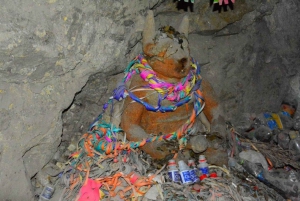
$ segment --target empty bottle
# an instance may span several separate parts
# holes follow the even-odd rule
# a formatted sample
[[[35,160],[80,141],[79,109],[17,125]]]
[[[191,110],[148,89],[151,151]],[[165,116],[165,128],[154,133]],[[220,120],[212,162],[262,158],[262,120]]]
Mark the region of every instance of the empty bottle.
[[[291,139],[290,143],[289,144],[289,153],[292,160],[296,161],[300,160],[300,138],[299,136],[294,139]]]
[[[53,185],[49,183],[45,185],[41,194],[40,193],[39,201],[46,201],[50,200],[53,194],[55,189]]]
[[[182,184],[189,185],[187,184],[192,184],[193,182],[193,181],[190,174],[190,170],[186,163],[182,160],[181,159],[178,163],[179,167],[179,171],[181,179]]]
[[[169,159],[168,166],[168,170],[169,168],[168,172],[169,178],[174,182],[180,182],[180,175],[178,170],[176,166],[176,163],[174,159],[170,160]]]
[[[294,121],[293,128],[298,131],[300,130],[300,114],[297,114],[297,116],[294,116]]]
[[[291,182],[299,182],[297,171],[296,173],[294,170],[290,170],[288,178]]]
[[[279,132],[277,136],[277,141],[279,146],[284,149],[287,150],[289,148],[289,144],[290,140],[289,132],[288,130],[284,130],[280,132]]]
[[[200,173],[208,175],[209,173],[209,169],[206,159],[204,155],[200,155],[199,158],[199,164],[198,166]]]
[[[250,139],[255,139],[262,142],[270,142],[272,138],[273,134],[271,129],[268,126],[262,125],[257,128],[247,133],[249,134],[246,136]]]
[[[190,169],[190,175],[193,182],[198,182],[199,180],[199,178],[197,174],[197,169],[195,163],[196,162],[192,159],[188,160],[188,165]]]
[[[246,160],[242,160],[241,158],[240,163],[247,172],[252,175],[258,179],[263,182],[266,182],[264,175],[264,168],[260,165],[253,163],[250,162]]]
[[[243,151],[239,153],[239,157],[240,159],[248,161],[252,163],[256,163],[261,164],[264,169],[267,170],[268,168],[268,164],[264,156],[260,153],[256,151],[252,150],[247,150],[249,151]]]
[[[291,116],[288,112],[282,111],[280,112],[279,113],[280,120],[282,124],[284,129],[289,129],[293,128],[294,124],[294,122]]]

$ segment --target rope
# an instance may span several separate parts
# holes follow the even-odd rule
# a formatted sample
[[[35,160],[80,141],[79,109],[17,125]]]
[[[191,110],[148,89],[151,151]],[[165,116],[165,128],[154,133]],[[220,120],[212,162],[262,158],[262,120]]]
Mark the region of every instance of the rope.
[[[185,145],[187,140],[184,136],[188,134],[194,123],[196,118],[202,110],[204,106],[204,100],[201,91],[199,90],[201,82],[200,69],[198,62],[191,58],[191,70],[185,78],[183,78],[181,82],[174,84],[163,81],[157,78],[156,74],[150,66],[144,57],[140,54],[132,61],[129,64],[125,70],[125,75],[122,81],[113,92],[113,96],[109,98],[108,102],[103,105],[103,110],[100,115],[96,118],[90,126],[88,132],[83,135],[78,144],[81,150],[72,155],[73,160],[71,165],[75,166],[79,164],[79,159],[85,156],[94,157],[93,161],[103,160],[103,154],[106,154],[105,158],[109,157],[110,158],[116,157],[120,151],[137,148],[157,140],[179,140],[179,148],[182,149]],[[114,99],[120,101],[128,96],[130,96],[133,100],[142,104],[146,107],[147,110],[154,111],[167,112],[177,110],[175,109],[188,102],[193,98],[195,99],[192,113],[188,120],[177,130],[171,133],[158,136],[153,136],[138,142],[129,141],[131,142],[119,142],[117,138],[118,134],[123,129],[117,128],[115,125],[105,122],[102,117],[111,104],[111,109],[113,109],[113,103]],[[150,89],[154,90],[159,94],[159,98],[157,106],[151,105],[135,96],[132,92],[135,89],[128,90],[125,85],[135,74],[139,74],[143,80],[147,81],[149,84],[143,87],[145,89]],[[161,106],[160,102],[165,99],[171,101],[174,105],[166,106]]]

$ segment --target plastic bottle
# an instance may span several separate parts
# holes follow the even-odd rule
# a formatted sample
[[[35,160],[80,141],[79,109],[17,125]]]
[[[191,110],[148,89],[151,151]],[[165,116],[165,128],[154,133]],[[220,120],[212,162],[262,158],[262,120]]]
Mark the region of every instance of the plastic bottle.
[[[193,182],[198,182],[199,180],[197,173],[197,169],[195,165],[195,161],[193,159],[189,159],[191,160],[188,160],[188,165],[190,169],[190,175]]]
[[[200,155],[199,158],[199,163],[198,167],[200,172],[203,174],[208,175],[209,173],[209,169],[206,159],[204,155]]]
[[[289,144],[289,153],[292,160],[296,161],[300,160],[300,138],[299,136],[294,139],[291,139],[290,143]]]
[[[190,170],[186,163],[182,160],[181,160],[178,162],[180,175],[182,184],[186,185],[194,183],[193,182],[193,181],[190,174]]]
[[[298,115],[294,116],[294,121],[293,128],[298,131],[300,130],[300,114],[296,114]]]
[[[264,175],[264,168],[261,166],[254,163],[252,163],[246,160],[241,159],[240,162],[240,163],[248,173],[252,175],[258,179],[263,182],[266,182]]]
[[[250,143],[241,142],[241,147],[243,151],[251,150],[251,147]]]
[[[256,129],[255,137],[258,141],[265,142],[270,142],[272,138],[273,134],[272,130],[267,126],[263,126],[264,125],[260,126],[260,127]]]
[[[282,123],[284,129],[289,129],[293,128],[294,124],[294,122],[291,116],[292,115],[287,112],[283,111],[280,111],[282,112],[278,112],[280,113],[278,114]]]
[[[296,172],[294,170],[290,170],[289,175],[288,177],[289,181],[294,182],[299,182],[298,176]]]
[[[55,189],[53,185],[49,183],[45,185],[41,194],[40,193],[39,201],[46,201],[50,200],[53,194]]]
[[[178,169],[177,169],[175,160],[171,159],[173,160],[169,160],[168,165],[168,170],[169,168],[168,172],[169,178],[174,182],[180,182],[180,175]]]
[[[288,131],[289,130],[284,130],[280,132],[279,132],[277,136],[277,141],[279,146],[284,149],[287,150],[289,147],[290,137]]]
[[[247,150],[249,151],[243,151],[239,153],[239,158],[245,160],[246,160],[252,163],[257,163],[261,164],[264,169],[267,170],[268,170],[268,164],[264,156],[260,153],[256,151],[252,150]]]

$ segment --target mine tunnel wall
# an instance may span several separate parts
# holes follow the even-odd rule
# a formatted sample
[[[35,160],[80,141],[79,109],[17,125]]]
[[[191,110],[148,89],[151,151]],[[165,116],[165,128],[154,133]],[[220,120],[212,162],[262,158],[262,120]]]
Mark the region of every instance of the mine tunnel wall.
[[[245,0],[236,2],[233,8],[214,10],[208,1],[194,2],[193,12],[176,9],[176,2],[160,1],[92,1],[86,0],[64,1],[51,0],[43,2],[37,2],[29,0],[3,2],[0,9],[2,17],[0,37],[1,41],[0,86],[0,178],[1,184],[0,196],[9,200],[30,200],[33,196],[30,180],[53,156],[62,140],[68,142],[76,133],[77,137],[86,130],[89,124],[100,112],[103,104],[110,95],[115,83],[115,74],[121,73],[131,59],[141,52],[140,40],[144,17],[148,9],[154,9],[157,27],[169,24],[175,26],[185,13],[189,15],[190,23],[189,38],[191,54],[201,65],[202,77],[210,82],[224,110],[225,118],[234,124],[238,122],[242,113],[257,113],[263,111],[277,111],[283,98],[294,98],[299,101],[300,96],[299,55],[300,51],[299,28],[299,2],[294,0],[288,1],[277,0],[263,1]],[[11,193],[12,186],[18,193]]]

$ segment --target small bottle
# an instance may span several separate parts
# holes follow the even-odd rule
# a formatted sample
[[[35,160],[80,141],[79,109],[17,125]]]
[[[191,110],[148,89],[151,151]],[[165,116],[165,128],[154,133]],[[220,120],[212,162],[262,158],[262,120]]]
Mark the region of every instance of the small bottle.
[[[264,169],[263,167],[256,164],[257,163],[252,163],[246,160],[241,159],[240,163],[247,172],[255,177],[261,181],[265,183],[267,182],[264,176]]]
[[[297,173],[293,170],[290,170],[288,178],[291,182],[299,182]]]
[[[46,201],[50,200],[53,194],[55,189],[53,185],[49,183],[45,185],[41,194],[40,193],[39,201]]]
[[[300,129],[300,116],[298,113],[297,116],[294,117],[294,125],[293,126],[294,130],[299,131]]]
[[[178,170],[176,166],[176,163],[174,159],[170,160],[169,159],[168,166],[168,170],[169,168],[168,172],[169,178],[174,182],[180,182],[180,175]]]
[[[182,184],[189,185],[187,184],[192,184],[193,182],[190,174],[190,170],[186,163],[182,160],[181,160],[178,162],[180,174]]]
[[[291,141],[289,143],[289,152],[291,159],[295,161],[299,161],[300,159],[300,136],[295,137],[297,138],[291,139]]]
[[[270,142],[272,138],[273,133],[271,129],[267,126],[262,125],[256,129],[255,130],[255,139],[262,142]]]
[[[279,134],[278,132],[277,139],[278,145],[282,148],[286,150],[288,149],[290,140],[289,131],[287,130],[282,130],[282,132],[281,130]]]
[[[261,164],[264,169],[267,170],[268,168],[268,164],[264,156],[259,152],[253,150],[249,150],[247,151],[243,151],[239,153],[239,158],[243,160],[246,160],[252,163]]]
[[[206,159],[204,155],[200,155],[199,158],[199,164],[198,166],[199,170],[202,174],[209,175],[209,169]]]
[[[189,159],[191,160],[188,160],[188,165],[190,169],[190,175],[193,182],[198,182],[199,180],[197,173],[197,169],[195,165],[195,161],[193,159]]]

